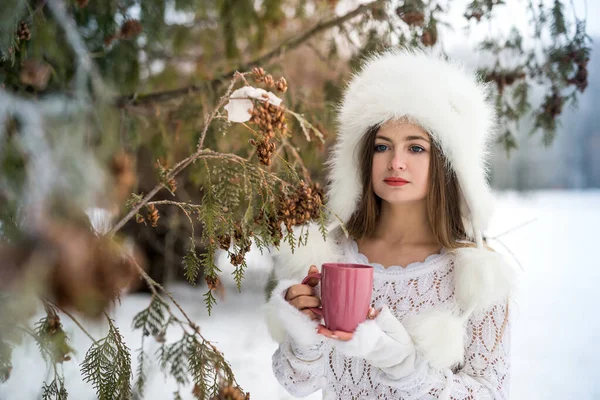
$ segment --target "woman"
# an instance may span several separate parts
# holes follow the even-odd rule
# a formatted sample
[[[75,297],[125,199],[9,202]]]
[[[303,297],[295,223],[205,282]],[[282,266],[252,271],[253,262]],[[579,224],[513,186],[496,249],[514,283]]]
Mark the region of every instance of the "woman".
[[[280,383],[293,395],[301,397],[322,389],[325,399],[504,399],[508,397],[509,365],[509,304],[514,274],[501,255],[483,245],[482,234],[491,215],[492,195],[486,181],[486,159],[494,131],[495,112],[487,100],[487,89],[466,69],[428,53],[389,51],[368,59],[349,84],[339,111],[340,130],[330,163],[328,206],[346,226],[349,236],[332,223],[325,242],[314,225],[310,227],[308,244],[294,252],[282,247],[276,257],[275,271],[280,281],[268,305],[268,321],[272,336],[281,343],[273,356],[273,370]],[[312,283],[299,285],[304,276],[326,262],[353,262],[374,265],[373,311],[355,332],[332,332],[318,324],[318,317],[307,308],[321,305]]]

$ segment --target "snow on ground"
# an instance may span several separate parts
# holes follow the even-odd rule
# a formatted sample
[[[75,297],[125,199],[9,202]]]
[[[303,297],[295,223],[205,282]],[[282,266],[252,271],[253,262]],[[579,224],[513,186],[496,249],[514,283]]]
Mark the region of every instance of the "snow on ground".
[[[588,192],[534,192],[529,194],[505,193],[498,195],[498,210],[488,233],[493,237],[529,221],[534,221],[497,238],[503,243],[491,241],[492,246],[502,253],[509,254],[501,245],[506,245],[523,266],[519,294],[513,310],[511,399],[600,399],[600,321],[597,310],[600,303],[600,262],[595,250],[599,247],[597,230],[600,225],[600,191]],[[203,288],[195,288],[184,284],[170,285],[171,289],[191,318],[199,324],[205,337],[214,341],[230,361],[239,383],[250,392],[253,400],[292,399],[276,381],[271,371],[271,356],[277,346],[270,338],[262,318],[261,307],[264,303],[263,287],[271,267],[270,260],[255,253],[248,270],[242,293],[238,294],[231,279],[225,279],[226,295],[215,308],[211,317],[207,316],[202,299]],[[47,378],[47,370],[33,343],[29,342],[14,352],[12,377],[0,387],[0,400],[39,399],[42,381]],[[63,364],[70,399],[83,400],[95,399],[94,390],[80,379],[78,364],[82,361],[90,342],[65,316],[63,323],[73,339],[77,354],[72,361]],[[149,296],[136,294],[125,297],[113,315],[130,348],[134,350],[140,346],[140,331],[132,332],[131,321],[133,315],[148,305]],[[150,370],[145,399],[172,399],[177,384],[165,380],[156,365]],[[104,328],[88,323],[89,330],[96,339],[103,336]],[[167,342],[178,340],[180,332],[172,328],[167,335]],[[192,399],[189,385],[180,391],[184,399]],[[145,350],[152,354],[157,347],[155,343],[148,343]],[[318,392],[306,398],[320,399]],[[136,355],[134,351],[131,362],[136,366]]]

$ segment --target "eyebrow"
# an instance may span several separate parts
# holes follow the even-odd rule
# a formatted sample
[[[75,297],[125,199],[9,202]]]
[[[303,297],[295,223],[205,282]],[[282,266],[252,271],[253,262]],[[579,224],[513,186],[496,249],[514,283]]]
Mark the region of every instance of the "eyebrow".
[[[421,136],[410,136],[406,137],[405,141],[417,140],[421,140],[429,143],[429,140]],[[389,138],[385,136],[381,135],[377,135],[376,138],[376,139],[380,139],[393,143],[393,141]]]

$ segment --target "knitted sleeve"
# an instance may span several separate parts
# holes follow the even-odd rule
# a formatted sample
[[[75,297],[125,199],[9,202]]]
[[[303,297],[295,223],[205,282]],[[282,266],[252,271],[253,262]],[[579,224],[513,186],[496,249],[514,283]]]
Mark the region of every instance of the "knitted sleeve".
[[[296,343],[291,337],[287,336],[285,340],[281,343],[272,358],[272,368],[275,376],[281,385],[284,386],[289,393],[296,397],[303,397],[324,388],[326,384],[325,373],[325,362],[327,345],[323,342],[312,346],[303,346]]]
[[[418,366],[413,374],[399,380],[390,380],[384,375],[380,375],[380,381],[389,387],[390,395],[423,399],[447,399],[451,400],[484,399],[507,399],[509,391],[509,363],[510,329],[508,309],[508,303],[494,305],[489,309],[475,314],[470,318],[467,324],[465,352],[465,361],[461,367],[453,371],[449,369],[442,371],[433,369],[425,362],[416,362]]]

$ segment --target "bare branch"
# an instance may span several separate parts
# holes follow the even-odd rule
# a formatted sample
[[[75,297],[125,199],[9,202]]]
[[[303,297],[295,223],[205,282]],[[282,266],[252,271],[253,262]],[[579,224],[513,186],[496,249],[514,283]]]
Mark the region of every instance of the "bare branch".
[[[162,102],[197,93],[202,92],[204,87],[210,87],[215,88],[221,85],[223,81],[227,80],[238,71],[244,71],[264,64],[288,51],[295,49],[316,35],[343,24],[354,17],[364,14],[374,8],[384,3],[385,0],[376,0],[369,3],[361,5],[355,9],[341,16],[333,18],[323,22],[320,22],[308,31],[294,38],[290,38],[284,41],[267,53],[248,62],[205,83],[205,85],[192,85],[182,88],[145,94],[144,95],[132,94],[121,96],[115,101],[117,106],[125,107],[128,105],[138,105],[152,103]]]

